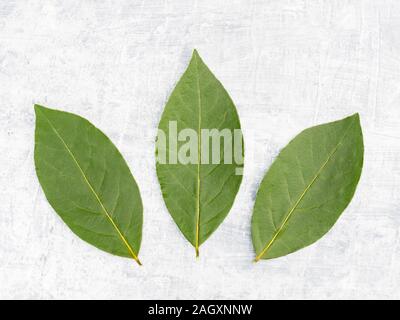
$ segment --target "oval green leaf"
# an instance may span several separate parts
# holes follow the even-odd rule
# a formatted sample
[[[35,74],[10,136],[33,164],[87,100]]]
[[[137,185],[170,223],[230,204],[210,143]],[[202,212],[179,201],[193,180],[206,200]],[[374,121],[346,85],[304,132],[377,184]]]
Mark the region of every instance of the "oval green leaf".
[[[195,49],[188,67],[175,87],[166,105],[159,124],[159,133],[157,143],[157,174],[166,205],[172,217],[187,240],[193,245],[198,256],[200,246],[218,227],[227,215],[232,206],[242,180],[243,162],[234,157],[239,153],[243,158],[243,141],[241,135],[239,118],[235,106],[225,89],[208,68]],[[233,138],[231,142],[225,142],[217,147],[221,152],[215,156],[215,161],[211,158],[215,155],[211,149],[213,143],[201,136],[205,129],[229,132]],[[186,147],[189,142],[193,148],[193,139],[185,140],[176,139],[176,134],[185,136],[185,130],[197,137],[194,148],[190,152],[186,153]],[[229,152],[224,147],[230,146],[234,149],[231,164],[225,157]],[[185,161],[180,161],[183,154],[190,154],[193,160]],[[166,155],[165,163],[162,163],[160,153]],[[164,135],[164,142],[161,146],[160,132]],[[233,136],[240,131],[240,138]],[[205,150],[209,150],[207,158]]]
[[[50,204],[72,231],[83,240],[106,252],[119,256],[132,258],[140,265],[138,254],[140,246],[142,230],[142,203],[138,187],[125,161],[119,151],[107,136],[85,119],[76,115],[35,105],[36,120],[35,143],[35,163],[38,179]]]
[[[272,259],[286,255],[312,244],[328,232],[351,201],[359,181],[362,169],[364,152],[362,132],[358,113],[342,120],[310,128],[302,132],[283,149],[264,178],[259,188],[256,199],[252,221],[252,235],[257,261],[261,259]]]

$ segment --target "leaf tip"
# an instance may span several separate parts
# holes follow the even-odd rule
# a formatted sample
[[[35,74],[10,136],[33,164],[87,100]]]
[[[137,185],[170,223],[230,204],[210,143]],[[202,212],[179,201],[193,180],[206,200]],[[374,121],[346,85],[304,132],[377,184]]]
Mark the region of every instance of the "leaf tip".
[[[36,113],[44,108],[44,107],[38,104],[34,104],[34,109]]]
[[[34,104],[35,115],[36,114],[38,114],[40,112],[52,111],[53,110],[42,105],[36,104]]]
[[[194,49],[192,55],[192,60],[201,61],[202,61],[202,60],[199,53],[197,49]]]
[[[352,121],[359,124],[360,125],[361,125],[360,114],[358,113],[356,113],[352,115],[347,119],[351,119],[351,121]]]

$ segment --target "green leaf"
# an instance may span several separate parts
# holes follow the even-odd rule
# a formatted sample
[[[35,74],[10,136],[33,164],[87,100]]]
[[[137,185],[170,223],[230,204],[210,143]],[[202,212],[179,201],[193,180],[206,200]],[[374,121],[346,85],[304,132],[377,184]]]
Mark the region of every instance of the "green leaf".
[[[35,163],[38,179],[50,204],[72,231],[83,240],[102,250],[119,256],[132,258],[140,265],[138,254],[140,246],[142,229],[142,203],[138,187],[124,159],[113,143],[98,129],[85,119],[76,115],[35,105],[36,120],[35,143]]]
[[[310,128],[302,132],[283,149],[264,178],[259,188],[256,199],[252,221],[252,231],[253,243],[256,253],[256,261],[263,259],[271,259],[286,255],[312,244],[328,232],[351,201],[356,189],[362,171],[364,150],[362,133],[358,114],[342,120]]]
[[[227,153],[222,146],[216,162],[211,161],[211,142],[208,149],[205,149],[206,142],[199,133],[205,129],[227,129],[232,133],[235,129],[240,131],[240,122],[235,106],[225,89],[208,68],[195,49],[188,67],[174,89],[167,103],[159,124],[159,131],[166,133],[166,144],[168,159],[165,163],[157,163],[157,174],[166,205],[172,217],[185,237],[195,248],[197,257],[199,253],[199,246],[204,243],[223,221],[232,206],[242,180],[240,169],[243,169],[242,163],[238,162],[227,163],[224,157]],[[174,164],[172,152],[181,148],[186,142],[173,140],[170,136],[170,123],[176,121],[177,133],[189,128],[197,137],[194,153],[195,162],[184,163],[180,162]],[[240,136],[241,144],[236,151],[243,156],[243,145],[242,140]],[[208,150],[210,157],[205,156],[204,150]],[[159,157],[162,150],[158,147],[157,152]]]

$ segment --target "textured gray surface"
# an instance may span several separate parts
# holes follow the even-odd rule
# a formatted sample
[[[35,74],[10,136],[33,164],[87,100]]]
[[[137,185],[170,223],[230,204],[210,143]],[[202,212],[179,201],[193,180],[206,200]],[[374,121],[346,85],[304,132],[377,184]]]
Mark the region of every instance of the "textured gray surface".
[[[49,1],[1,0],[0,5],[0,155],[0,298],[354,298],[400,298],[400,1],[324,1],[266,0],[180,1]],[[163,106],[175,83],[185,68],[193,48],[197,48],[206,62],[229,91],[238,108],[246,141],[246,163],[244,179],[235,204],[225,222],[201,248],[201,258],[196,261],[193,248],[185,241],[170,217],[163,203],[155,173],[153,140]],[[138,268],[133,261],[112,256],[98,250],[76,238],[62,222],[47,203],[36,177],[33,164],[34,115],[32,106],[34,102],[80,114],[102,129],[118,146],[128,162],[141,189],[145,210],[144,236],[140,255],[145,267]],[[251,211],[258,183],[280,149],[301,130],[312,125],[341,118],[355,112],[360,112],[365,136],[365,167],[357,193],[350,206],[329,234],[313,246],[283,258],[254,264],[250,232]]]

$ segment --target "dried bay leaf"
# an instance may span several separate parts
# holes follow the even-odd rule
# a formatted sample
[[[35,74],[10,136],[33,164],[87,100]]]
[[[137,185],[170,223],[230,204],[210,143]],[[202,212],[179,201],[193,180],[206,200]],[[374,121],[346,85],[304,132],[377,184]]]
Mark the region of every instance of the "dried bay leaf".
[[[203,129],[212,129],[233,131],[240,130],[240,122],[235,106],[225,89],[208,68],[195,49],[188,67],[174,89],[166,105],[159,124],[159,131],[166,133],[166,150],[157,149],[157,156],[160,157],[160,151],[166,151],[166,163],[157,162],[156,169],[164,200],[173,219],[187,240],[193,245],[198,256],[200,246],[218,227],[230,211],[242,180],[242,176],[237,169],[243,169],[242,164],[234,161],[230,164],[225,162],[223,158],[225,154],[223,147],[215,162],[206,159],[203,147],[206,142],[202,137],[201,133]],[[188,129],[198,137],[195,148],[185,148],[185,142],[172,140],[170,135],[173,128],[174,124],[178,133]],[[179,161],[180,156],[190,150],[195,161]],[[243,142],[240,136],[241,144],[236,150],[243,156]],[[179,149],[178,157],[173,152]],[[173,162],[178,159],[177,163]]]
[[[83,240],[106,252],[119,256],[133,258],[137,263],[141,264],[138,257],[142,232],[142,203],[138,187],[125,161],[119,151],[107,136],[85,119],[73,114],[35,105],[36,120],[35,143],[35,163],[38,179],[50,204],[72,231]]]
[[[265,176],[258,190],[252,220],[252,235],[257,261],[261,259],[271,259],[283,256],[296,251],[314,243],[330,230],[350,202],[355,192],[362,171],[364,150],[362,132],[358,113],[342,120],[310,128],[302,132],[289,143],[281,152]]]

